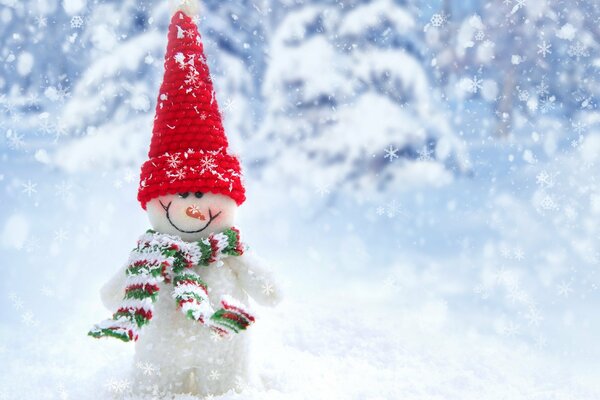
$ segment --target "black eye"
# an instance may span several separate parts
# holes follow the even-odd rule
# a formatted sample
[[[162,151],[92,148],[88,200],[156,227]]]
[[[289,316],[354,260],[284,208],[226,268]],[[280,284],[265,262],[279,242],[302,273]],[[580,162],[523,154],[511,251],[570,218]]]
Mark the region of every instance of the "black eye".
[[[190,195],[189,194],[188,192],[185,192],[177,194],[180,195],[178,196],[185,199],[186,198]]]
[[[195,192],[195,197],[199,199],[203,197],[203,193],[201,192]]]

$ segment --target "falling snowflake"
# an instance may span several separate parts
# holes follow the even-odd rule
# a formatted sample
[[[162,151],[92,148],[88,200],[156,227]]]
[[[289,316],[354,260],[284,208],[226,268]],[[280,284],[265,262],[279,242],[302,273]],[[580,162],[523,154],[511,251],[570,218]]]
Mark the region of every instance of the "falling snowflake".
[[[473,79],[469,79],[467,82],[468,86],[467,87],[470,92],[475,94],[476,93],[481,89],[482,89],[482,85],[483,81],[478,77],[474,75]]]
[[[316,194],[317,192],[322,198],[330,193],[330,189],[329,185],[319,185],[316,190]]]
[[[417,160],[420,161],[432,161],[433,159],[432,154],[433,156],[433,151],[427,148],[427,146],[423,146],[422,149],[418,150],[417,153],[418,155]]]
[[[240,376],[236,376],[235,379],[234,383],[236,388],[239,390],[243,390],[247,385],[246,381]]]
[[[376,210],[377,214],[381,216],[381,215],[385,215],[389,218],[393,218],[397,216],[398,215],[403,215],[404,213],[401,204],[397,203],[394,199],[384,206],[378,207]]]
[[[25,145],[25,141],[23,140],[24,136],[10,129],[6,131],[6,136],[8,143],[9,148],[13,149],[14,150],[18,150],[22,149]]]
[[[537,175],[536,176],[536,183],[543,188],[549,188],[553,186],[554,186],[554,177],[551,175],[545,170],[543,170]]]
[[[549,94],[549,87],[544,78],[543,77],[540,83],[537,87],[537,92],[539,96],[544,96],[548,94]]]
[[[271,296],[274,292],[275,291],[273,286],[271,283],[267,282],[262,285],[262,292],[267,296]]]
[[[573,129],[575,133],[581,136],[582,135],[586,132],[587,128],[587,125],[581,122],[577,122],[577,123],[572,124]]]
[[[437,13],[432,15],[430,22],[433,27],[440,27],[444,25],[447,21],[447,16],[443,13]]]
[[[394,147],[395,146],[390,145],[388,148],[384,149],[385,153],[384,158],[389,159],[390,162],[399,157],[396,153],[397,153],[399,149]]]
[[[139,361],[136,365],[143,373],[143,375],[149,376],[153,375],[158,372],[158,368],[151,363],[147,362],[143,363]]]
[[[59,120],[58,120],[56,124],[54,126],[54,142],[56,143],[61,137],[66,136],[67,136],[68,132],[68,129],[66,124]]]
[[[44,92],[45,96],[52,101],[56,101],[62,103],[70,96],[68,89],[69,88],[63,87],[60,82],[56,87],[52,86],[46,88]]]
[[[68,239],[68,232],[65,230],[61,228],[60,228],[54,232],[54,241],[55,241],[60,244],[61,243],[62,243]]]
[[[518,334],[520,330],[520,326],[514,322],[510,321],[504,326],[502,330],[502,334],[508,336],[508,337],[512,337]]]
[[[477,31],[474,37],[476,41],[482,41],[485,37],[485,32],[481,30]]]
[[[21,315],[21,319],[25,325],[29,326],[33,326],[38,324],[38,323],[35,319],[34,313],[30,311],[26,311]]]
[[[22,192],[28,195],[28,197],[31,197],[32,194],[37,193],[36,186],[37,188],[37,184],[36,183],[32,183],[29,179],[27,182],[28,183],[24,183],[21,185],[23,188]]]
[[[540,205],[540,207],[544,210],[555,210],[558,208],[556,204],[552,198],[548,195],[547,195],[541,200]]]
[[[555,103],[556,99],[555,96],[546,96],[540,99],[540,104],[539,108],[543,115],[551,111],[555,108]]]
[[[12,304],[15,310],[20,310],[22,309],[24,305],[22,299],[19,297],[14,293],[10,293],[8,296],[8,297]]]
[[[84,22],[82,17],[80,16],[73,16],[70,22],[71,28],[76,29],[80,28],[82,27]]]
[[[223,107],[224,111],[234,110],[235,101],[230,98],[227,98],[225,102]]]
[[[552,45],[543,40],[541,44],[538,44],[538,52],[536,53],[541,54],[544,59],[547,55],[552,53],[551,49]]]
[[[589,51],[588,53],[587,48],[582,42],[578,41],[576,43],[572,44],[569,48],[567,52],[570,57],[574,57],[578,61],[583,57],[588,57],[589,55]]]
[[[506,246],[502,246],[500,249],[500,255],[504,258],[505,258],[509,259],[511,256],[511,250]]]
[[[35,17],[34,21],[38,28],[43,28],[47,26],[47,19],[44,15]]]
[[[569,283],[563,281],[558,285],[557,290],[559,295],[568,298],[570,294],[573,290],[571,286],[572,284],[571,282],[567,282]]]
[[[523,250],[519,248],[516,248],[514,252],[514,256],[515,260],[520,261],[521,261],[525,258],[525,254]]]
[[[529,100],[530,95],[528,91],[526,90],[519,90],[518,93],[518,99],[523,102],[525,102]]]
[[[116,393],[118,394],[123,393],[129,389],[131,385],[131,383],[126,379],[118,380],[120,379],[110,379],[106,384],[106,385],[111,392]]]
[[[530,325],[536,327],[540,325],[541,321],[544,319],[538,309],[534,307],[530,307],[527,314],[526,313],[525,317]]]
[[[220,373],[216,370],[211,370],[210,374],[209,375],[209,379],[212,380],[218,380],[220,377]]]
[[[61,199],[65,200],[69,199],[72,195],[72,185],[71,183],[66,181],[62,181],[59,185],[55,185],[55,194],[56,196],[61,198]]]

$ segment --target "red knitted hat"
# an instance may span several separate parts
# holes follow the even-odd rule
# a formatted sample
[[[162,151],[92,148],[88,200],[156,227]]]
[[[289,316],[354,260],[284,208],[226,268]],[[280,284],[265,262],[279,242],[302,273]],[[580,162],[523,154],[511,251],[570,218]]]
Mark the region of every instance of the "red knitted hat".
[[[245,201],[245,190],[242,181],[240,163],[236,157],[227,153],[228,145],[203,48],[197,27],[190,17],[180,10],[173,15],[169,28],[168,43],[165,59],[165,74],[158,98],[148,161],[142,165],[138,198],[144,210],[148,201],[159,196],[184,192],[210,192],[229,196],[239,205]]]

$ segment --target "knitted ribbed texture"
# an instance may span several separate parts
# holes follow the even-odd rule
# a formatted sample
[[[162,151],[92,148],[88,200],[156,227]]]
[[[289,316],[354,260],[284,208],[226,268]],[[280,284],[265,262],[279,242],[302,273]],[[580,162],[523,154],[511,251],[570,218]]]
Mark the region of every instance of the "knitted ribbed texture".
[[[212,192],[230,196],[239,206],[245,199],[245,193],[241,177],[241,169],[238,159],[227,152],[228,144],[199,33],[196,24],[185,13],[178,11],[172,18],[169,30],[167,51],[165,57],[165,74],[158,98],[152,139],[149,154],[149,160],[142,165],[138,198],[144,208],[149,200],[162,195],[180,192]]]

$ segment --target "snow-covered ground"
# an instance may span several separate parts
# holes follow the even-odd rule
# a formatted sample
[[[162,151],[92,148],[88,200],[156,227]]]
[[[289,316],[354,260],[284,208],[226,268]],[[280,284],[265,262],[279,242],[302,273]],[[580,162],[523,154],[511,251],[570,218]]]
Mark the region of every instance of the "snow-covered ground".
[[[504,1],[491,8],[475,2],[455,2],[448,15],[441,2],[357,0],[348,6],[328,1],[205,1],[200,26],[230,141],[245,167],[248,201],[241,207],[239,224],[246,242],[273,265],[286,290],[286,300],[276,309],[260,309],[259,322],[253,326],[255,382],[220,399],[510,399],[555,400],[600,398],[600,321],[600,116],[597,111],[598,38],[593,23],[597,10],[585,2]],[[156,92],[160,81],[168,15],[166,2],[123,0],[36,0],[26,1],[0,0],[0,269],[0,399],[135,399],[129,372],[140,367],[150,377],[161,372],[152,365],[132,365],[133,346],[85,336],[91,325],[108,315],[99,299],[99,288],[122,265],[140,233],[149,227],[136,198],[138,169],[148,150]],[[142,399],[162,397],[150,387]]]

